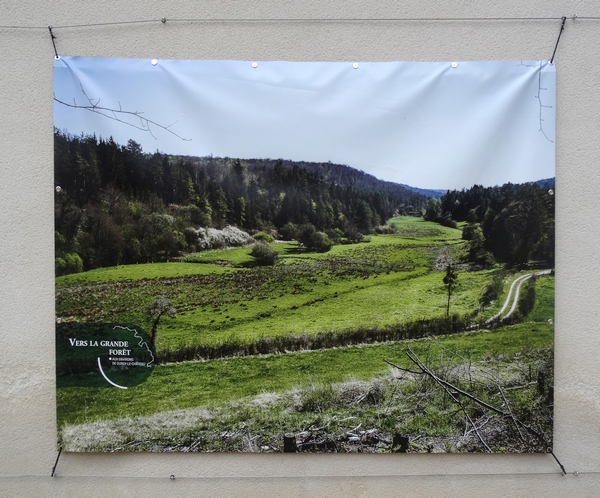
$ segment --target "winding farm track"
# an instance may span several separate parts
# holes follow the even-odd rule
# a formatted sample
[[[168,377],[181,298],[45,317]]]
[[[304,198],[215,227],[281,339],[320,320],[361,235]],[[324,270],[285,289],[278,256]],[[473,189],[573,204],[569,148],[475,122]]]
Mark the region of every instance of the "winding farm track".
[[[552,270],[548,269],[537,272],[535,272],[519,276],[511,284],[508,294],[501,310],[495,315],[488,319],[485,323],[489,323],[497,319],[501,321],[511,316],[516,309],[519,297],[520,288],[524,282],[533,276],[550,275]],[[509,311],[504,314],[509,305],[511,305]]]

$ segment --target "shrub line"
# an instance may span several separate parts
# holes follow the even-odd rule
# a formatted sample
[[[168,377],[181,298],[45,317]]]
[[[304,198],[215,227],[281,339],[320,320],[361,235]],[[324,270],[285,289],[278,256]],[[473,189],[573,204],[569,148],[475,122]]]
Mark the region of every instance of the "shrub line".
[[[300,351],[311,351],[362,344],[382,343],[434,336],[455,334],[467,330],[472,323],[472,318],[453,315],[449,317],[424,319],[402,324],[394,324],[384,327],[365,327],[354,329],[338,331],[323,331],[316,334],[306,334],[269,337],[261,337],[254,341],[245,343],[233,340],[227,340],[210,345],[193,345],[157,352],[157,363],[161,364],[197,360],[207,360],[266,354],[282,354]]]

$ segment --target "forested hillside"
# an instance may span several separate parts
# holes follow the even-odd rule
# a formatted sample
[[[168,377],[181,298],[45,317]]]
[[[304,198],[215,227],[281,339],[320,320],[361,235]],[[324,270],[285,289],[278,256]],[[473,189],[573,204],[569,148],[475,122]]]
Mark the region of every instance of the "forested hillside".
[[[463,229],[463,238],[470,241],[469,256],[472,261],[483,264],[495,261],[517,265],[537,261],[550,268],[554,266],[555,224],[554,179],[547,179],[535,183],[519,184],[506,184],[500,187],[485,187],[476,185],[469,189],[448,191],[440,200],[430,199],[425,212],[426,219],[443,223],[468,222]]]
[[[99,139],[95,136],[74,136],[55,130],[55,179],[56,189],[55,214],[57,275],[112,265],[163,260],[181,253],[195,251],[193,229],[204,227],[222,228],[229,225],[250,231],[279,229],[288,224],[310,223],[319,231],[334,231],[349,236],[358,233],[367,234],[395,214],[419,214],[427,199],[399,185],[378,180],[372,176],[344,165],[297,162],[284,160],[173,156],[158,152],[148,154],[132,139],[125,145],[116,144],[112,139]]]

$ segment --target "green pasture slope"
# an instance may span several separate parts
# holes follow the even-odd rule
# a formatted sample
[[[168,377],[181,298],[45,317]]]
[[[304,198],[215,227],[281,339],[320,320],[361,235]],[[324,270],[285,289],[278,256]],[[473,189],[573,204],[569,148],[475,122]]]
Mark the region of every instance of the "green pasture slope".
[[[326,330],[387,324],[445,315],[446,298],[442,270],[432,270],[436,259],[443,253],[456,257],[463,244],[460,231],[413,218],[398,218],[390,221],[397,226],[398,234],[372,236],[369,243],[336,246],[326,254],[298,253],[294,244],[276,244],[281,260],[274,268],[252,268],[248,247],[198,255],[198,263],[169,263],[118,267],[57,278],[57,315],[64,319],[90,320],[147,324],[144,309],[157,295],[164,295],[178,310],[177,317],[164,319],[159,328],[159,349],[175,348],[192,343],[209,343],[221,340],[240,341],[281,334],[315,333]],[[58,426],[156,413],[175,409],[217,405],[267,392],[279,392],[307,385],[371,379],[386,374],[390,369],[383,359],[401,361],[405,343],[350,347],[318,351],[158,365],[146,383],[127,389],[62,387],[57,390]],[[553,317],[553,277],[543,277],[538,280],[536,305],[529,317],[531,323],[515,325],[492,331],[473,332],[435,339],[449,349],[466,354],[474,361],[492,355],[512,355],[524,350],[552,348],[554,327],[547,321]],[[459,287],[451,299],[451,313],[466,314],[478,309],[481,290],[491,279],[491,271],[461,272],[459,276]],[[429,338],[410,342],[415,348],[427,347]],[[491,316],[501,306],[499,301],[481,316]]]
[[[128,265],[104,268],[99,268],[86,272],[67,275],[56,278],[56,286],[60,289],[96,284],[120,282],[127,282],[151,279],[164,279],[212,274],[221,274],[230,271],[229,269],[217,266],[213,267],[176,262],[168,263],[156,263]]]
[[[464,245],[460,230],[443,227],[417,218],[401,217],[390,221],[398,227],[399,235],[373,235],[369,243],[335,246],[325,254],[298,252],[296,244],[272,244],[280,254],[279,264],[274,267],[253,268],[249,248],[211,251],[187,258],[195,262],[160,263],[148,265],[133,265],[102,269],[57,278],[57,315],[64,320],[76,320],[132,323],[148,327],[149,320],[145,310],[157,296],[165,296],[177,310],[177,316],[162,320],[157,346],[158,352],[199,344],[213,344],[224,341],[249,342],[257,338],[384,325],[424,318],[445,316],[446,293],[439,272],[432,272],[432,266],[440,252],[455,253]],[[471,272],[461,274],[459,287],[452,299],[452,313],[469,314],[476,306],[481,289],[489,279],[489,272]]]
[[[417,351],[428,349],[430,338],[391,344],[351,347],[309,352],[225,359],[202,362],[189,362],[157,366],[148,380],[144,383],[126,390],[107,388],[58,388],[57,398],[59,425],[122,418],[184,408],[218,405],[237,399],[269,392],[279,392],[307,385],[318,385],[355,380],[366,380],[389,373],[389,367],[383,359],[405,364],[404,350],[408,344]],[[438,338],[434,341],[453,351],[468,356],[475,363],[485,357],[509,357],[522,351],[552,348],[554,327],[546,322],[535,322],[510,326],[493,331],[474,332]]]

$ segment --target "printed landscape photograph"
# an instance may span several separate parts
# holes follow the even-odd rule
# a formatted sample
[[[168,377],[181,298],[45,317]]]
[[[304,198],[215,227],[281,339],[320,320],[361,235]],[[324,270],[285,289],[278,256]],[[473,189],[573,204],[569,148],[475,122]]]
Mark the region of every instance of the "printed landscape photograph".
[[[54,149],[57,445],[67,452],[94,452],[537,453],[551,451],[553,445],[555,181],[555,67],[547,61],[417,62],[287,62],[151,60],[60,56],[54,64]]]

